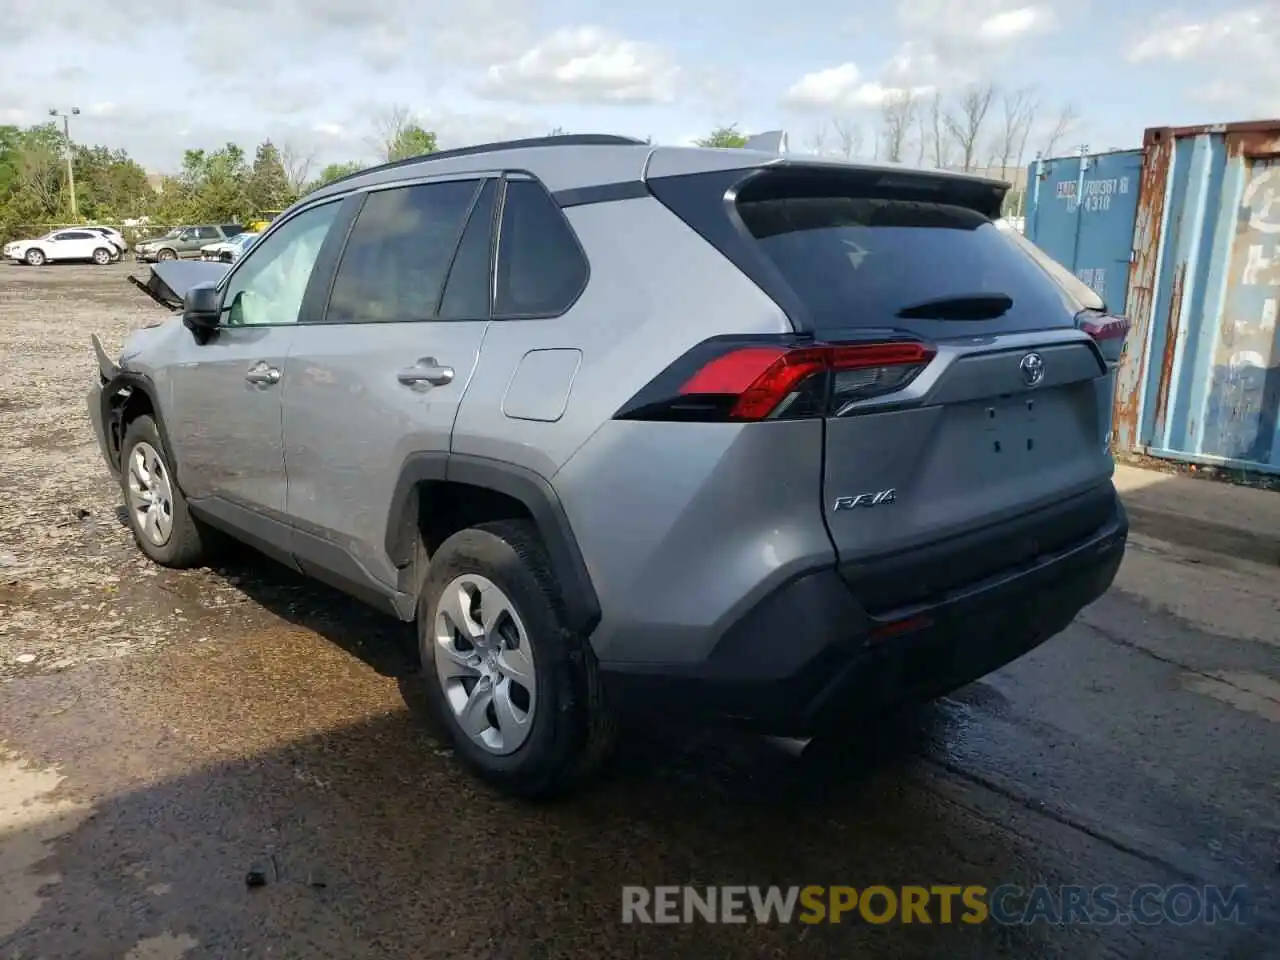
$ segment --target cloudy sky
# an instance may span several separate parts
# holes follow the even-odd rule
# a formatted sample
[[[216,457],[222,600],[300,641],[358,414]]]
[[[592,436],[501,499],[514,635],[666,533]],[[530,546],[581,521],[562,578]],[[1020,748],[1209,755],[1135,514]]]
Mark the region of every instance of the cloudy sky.
[[[150,169],[172,170],[187,146],[214,147],[231,138],[249,146],[266,136],[316,154],[317,162],[371,158],[369,135],[378,111],[402,103],[439,134],[442,146],[563,130],[652,135],[658,142],[681,142],[733,121],[748,132],[785,127],[795,148],[814,144],[814,132],[833,119],[860,124],[868,153],[886,93],[901,89],[955,91],[975,82],[995,81],[1007,89],[1034,86],[1042,104],[1030,149],[1068,100],[1081,116],[1064,147],[1086,142],[1096,149],[1136,146],[1144,126],[1280,117],[1280,0],[1109,0],[813,0],[791,4],[760,0],[618,0],[604,4],[582,0],[130,0],[0,0],[0,123],[36,123],[53,107],[80,106],[74,138],[126,148]]]

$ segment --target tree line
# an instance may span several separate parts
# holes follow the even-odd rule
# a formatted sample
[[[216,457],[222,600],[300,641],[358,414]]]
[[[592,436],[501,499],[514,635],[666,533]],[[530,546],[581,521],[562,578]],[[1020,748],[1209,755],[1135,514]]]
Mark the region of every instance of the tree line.
[[[67,165],[68,144],[62,130],[50,123],[28,127],[0,126],[0,243],[40,228],[82,222],[117,224],[131,218],[163,225],[204,222],[244,222],[284,208],[313,189],[368,166],[356,160],[317,167],[315,154],[288,142],[263,141],[250,153],[234,142],[213,150],[186,149],[179,172],[154,179],[125,150],[71,143],[76,207],[73,212]],[[865,158],[963,170],[997,170],[1007,180],[1026,164],[1032,146],[1047,156],[1062,146],[1079,117],[1068,103],[1044,120],[1043,101],[1033,88],[1003,89],[989,84],[972,86],[949,98],[906,91],[888,97],[874,118],[835,117],[819,125],[805,146],[808,152],[851,159]],[[438,148],[436,134],[420,125],[407,107],[391,107],[376,118],[367,146],[379,162],[432,153]],[[716,128],[696,142],[704,146],[742,148],[748,139],[735,123]],[[1010,203],[1020,207],[1017,190],[1011,192]]]
[[[218,222],[245,222],[284,208],[312,190],[368,166],[359,160],[316,167],[315,154],[290,144],[263,140],[250,154],[234,142],[213,150],[187,149],[178,173],[152,178],[125,150],[71,143],[71,174],[67,162],[68,144],[63,131],[51,123],[26,127],[0,126],[0,243],[46,228],[80,222],[119,225],[125,220],[144,220],[159,225]],[[380,162],[435,152],[437,136],[414,121],[406,108],[393,108],[376,120],[369,146]]]

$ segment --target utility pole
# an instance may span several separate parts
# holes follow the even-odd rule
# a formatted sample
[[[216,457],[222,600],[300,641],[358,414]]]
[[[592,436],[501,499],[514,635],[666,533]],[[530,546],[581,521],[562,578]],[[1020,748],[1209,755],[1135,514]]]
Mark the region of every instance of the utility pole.
[[[79,115],[81,111],[79,107],[72,107],[69,113],[61,112],[55,108],[49,108],[49,115],[55,117],[61,117],[63,121],[67,168],[72,218],[79,221],[75,185],[73,163],[73,151],[69,128],[70,117]]]

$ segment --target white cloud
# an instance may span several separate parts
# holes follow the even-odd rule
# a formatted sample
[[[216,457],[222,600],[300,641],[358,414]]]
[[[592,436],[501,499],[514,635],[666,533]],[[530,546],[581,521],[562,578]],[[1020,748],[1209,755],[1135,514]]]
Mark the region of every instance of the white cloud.
[[[904,31],[917,38],[929,38],[944,47],[957,48],[1006,45],[1030,36],[1051,32],[1058,26],[1058,19],[1051,6],[1043,4],[1029,4],[1015,0],[898,0],[897,19]]]
[[[1135,39],[1126,53],[1130,63],[1145,65],[1161,63],[1175,64],[1190,83],[1189,94],[1193,100],[1225,110],[1239,111],[1243,117],[1278,114],[1280,108],[1280,5],[1243,6],[1202,20],[1190,20],[1184,14],[1162,17],[1146,34]]]
[[[669,103],[676,99],[682,77],[680,69],[666,53],[652,44],[629,40],[601,27],[581,26],[557,30],[513,60],[490,66],[477,88],[478,93],[490,99],[537,103],[597,103],[630,104]]]
[[[1240,63],[1248,50],[1268,47],[1273,58],[1280,38],[1280,7],[1270,8],[1256,7],[1233,10],[1209,20],[1194,22],[1183,19],[1166,19],[1150,33],[1136,41],[1129,49],[1128,60],[1137,63],[1154,60],[1183,61],[1234,52],[1233,63]]]
[[[783,105],[797,110],[837,112],[879,107],[889,100],[907,93],[917,96],[927,95],[933,91],[929,86],[888,86],[876,81],[864,81],[856,64],[846,63],[838,66],[809,73],[803,76],[787,90],[782,99]]]

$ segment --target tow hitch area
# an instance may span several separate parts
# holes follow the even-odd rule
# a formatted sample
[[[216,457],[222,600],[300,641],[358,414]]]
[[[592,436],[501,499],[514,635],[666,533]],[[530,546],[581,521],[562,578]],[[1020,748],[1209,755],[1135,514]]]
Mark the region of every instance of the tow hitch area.
[[[151,267],[149,276],[144,280],[130,274],[127,279],[157,303],[174,312],[182,311],[185,293],[197,283],[220,280],[231,267],[227,264],[209,261],[186,261],[175,260],[158,263]]]

